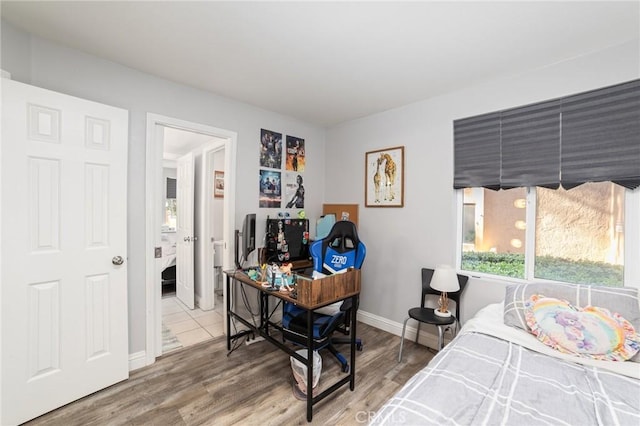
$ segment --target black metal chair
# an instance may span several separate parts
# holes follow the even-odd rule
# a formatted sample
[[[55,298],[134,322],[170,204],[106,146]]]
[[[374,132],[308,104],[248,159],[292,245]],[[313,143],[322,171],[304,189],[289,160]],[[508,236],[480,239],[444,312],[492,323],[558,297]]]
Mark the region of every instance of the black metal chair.
[[[407,320],[412,319],[418,321],[418,327],[415,341],[417,344],[420,333],[420,324],[423,323],[434,325],[437,327],[439,335],[438,340],[438,350],[442,350],[444,334],[448,329],[453,335],[455,335],[451,327],[455,327],[455,333],[457,333],[460,315],[460,300],[468,282],[469,277],[461,274],[457,274],[460,289],[458,291],[447,293],[449,301],[455,301],[455,314],[448,317],[442,317],[438,316],[434,313],[434,309],[425,307],[426,298],[430,295],[439,296],[440,292],[430,287],[430,283],[434,273],[434,269],[422,268],[422,289],[421,306],[409,309],[408,316],[405,320],[403,326],[398,363],[402,358],[402,353]]]

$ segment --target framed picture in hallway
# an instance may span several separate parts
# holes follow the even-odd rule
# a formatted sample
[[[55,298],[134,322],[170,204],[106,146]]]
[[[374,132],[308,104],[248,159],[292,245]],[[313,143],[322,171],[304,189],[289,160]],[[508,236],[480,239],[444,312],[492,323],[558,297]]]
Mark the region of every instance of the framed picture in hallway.
[[[404,207],[404,146],[396,147],[367,152],[365,155],[365,207]]]
[[[220,171],[216,170],[215,172],[214,170],[214,197],[217,198],[223,198],[224,196],[224,171]]]

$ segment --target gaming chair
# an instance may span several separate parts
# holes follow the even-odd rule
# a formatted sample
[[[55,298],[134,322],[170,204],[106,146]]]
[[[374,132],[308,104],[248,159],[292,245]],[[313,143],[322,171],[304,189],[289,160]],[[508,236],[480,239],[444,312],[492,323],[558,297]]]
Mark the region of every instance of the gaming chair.
[[[359,240],[355,224],[349,221],[337,221],[326,237],[311,244],[310,249],[315,271],[325,274],[331,274],[338,273],[351,267],[360,269],[366,255],[366,246]],[[326,348],[337,358],[341,365],[343,372],[349,372],[349,366],[345,357],[336,350],[333,344],[342,343],[350,343],[349,339],[337,339],[331,337],[334,331],[339,330],[346,334],[349,326],[350,310],[359,308],[352,305],[351,299],[347,299],[341,302],[322,308],[314,312],[313,319],[313,331],[314,351]],[[306,311],[290,303],[285,303],[282,322],[284,338],[302,346],[306,346],[307,317]],[[356,339],[356,348],[362,351],[362,343],[360,339]]]

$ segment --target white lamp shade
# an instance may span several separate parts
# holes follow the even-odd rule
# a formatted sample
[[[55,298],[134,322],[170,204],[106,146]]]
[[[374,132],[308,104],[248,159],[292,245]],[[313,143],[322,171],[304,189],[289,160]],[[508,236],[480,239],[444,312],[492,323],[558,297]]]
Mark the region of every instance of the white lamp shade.
[[[430,287],[438,291],[445,292],[454,292],[460,290],[457,274],[455,270],[451,266],[447,265],[438,265],[435,270],[432,279],[430,283]]]

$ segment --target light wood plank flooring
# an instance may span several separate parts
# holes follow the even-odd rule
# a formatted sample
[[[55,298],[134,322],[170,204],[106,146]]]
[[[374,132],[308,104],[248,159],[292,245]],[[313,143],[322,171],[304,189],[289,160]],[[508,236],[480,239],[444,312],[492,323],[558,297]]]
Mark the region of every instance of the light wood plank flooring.
[[[241,346],[227,357],[225,335],[184,349],[172,352],[159,358],[155,364],[132,372],[129,379],[31,421],[28,425],[259,425],[306,424],[306,404],[292,396],[292,376],[289,356],[266,341]],[[345,386],[315,406],[312,424],[350,425],[366,424],[368,418],[417,371],[433,357],[433,352],[425,347],[406,340],[402,363],[396,363],[401,338],[358,322],[358,336],[363,339],[364,350],[357,353],[356,389],[352,392]],[[338,364],[328,351],[322,351],[323,367],[319,388],[332,383],[342,374]],[[348,356],[348,346],[341,346],[342,353]]]

